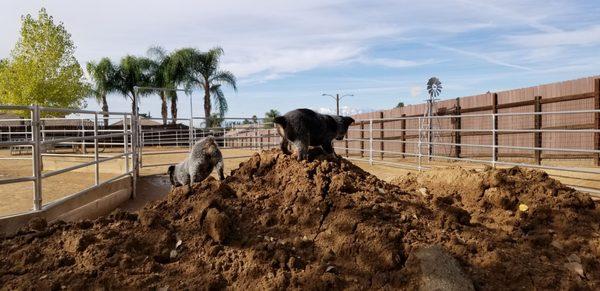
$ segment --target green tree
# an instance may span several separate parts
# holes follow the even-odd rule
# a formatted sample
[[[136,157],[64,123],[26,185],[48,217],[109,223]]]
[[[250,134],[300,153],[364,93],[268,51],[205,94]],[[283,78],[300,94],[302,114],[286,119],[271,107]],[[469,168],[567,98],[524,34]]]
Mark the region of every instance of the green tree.
[[[136,93],[135,86],[146,86],[151,85],[152,65],[152,61],[146,58],[127,55],[121,59],[116,71],[115,84],[115,89],[123,95],[129,98],[132,103],[132,114],[136,114],[138,110],[137,105],[137,99],[141,96],[149,94],[152,91],[142,90]]]
[[[107,94],[108,94],[116,90],[115,84],[116,80],[116,68],[109,58],[102,58],[98,63],[92,62],[88,62],[86,66],[87,71],[93,83],[90,92],[95,99],[101,104],[104,118],[104,125],[109,126],[108,113],[109,108],[107,101]]]
[[[150,82],[154,87],[165,88],[170,88],[174,89],[175,87],[171,80],[173,79],[169,74],[169,69],[171,58],[167,53],[165,49],[159,46],[155,46],[150,48],[147,53],[152,61],[151,79]],[[168,114],[168,109],[167,100],[168,96],[172,96],[171,91],[164,91],[158,91],[161,101],[161,114],[163,122],[163,126],[167,124]]]
[[[169,61],[167,65],[166,73],[169,81],[174,87],[179,87],[183,86],[184,89],[191,91],[195,84],[194,64],[195,59],[197,59],[200,54],[200,52],[192,48],[184,48],[173,51],[169,56]],[[176,124],[177,116],[177,105],[178,95],[176,91],[172,91],[167,95],[171,102],[171,106],[172,124]]]
[[[404,102],[399,102],[396,107],[397,108],[401,108],[405,106]]]
[[[273,122],[275,118],[275,117],[280,116],[280,112],[278,110],[272,109],[265,113],[264,124],[265,122],[265,127],[269,128],[273,127]]]
[[[9,59],[4,61],[0,68],[0,103],[6,104],[25,105],[35,104],[54,107],[80,108],[85,105],[84,100],[89,91],[89,87],[85,84],[82,68],[74,56],[75,46],[69,34],[62,23],[55,24],[53,17],[48,15],[43,7],[36,18],[29,14],[23,17],[20,33],[20,37],[12,51]]]
[[[225,85],[230,87],[237,91],[236,77],[231,72],[220,69],[220,59],[223,54],[223,49],[218,47],[209,50],[208,52],[200,52],[193,49],[186,51],[186,56],[190,71],[188,77],[191,84],[200,87],[204,92],[204,96],[203,100],[204,106],[204,111],[206,120],[210,119],[212,110],[213,103],[217,106],[219,116],[224,116],[228,109],[227,101],[221,87]]]

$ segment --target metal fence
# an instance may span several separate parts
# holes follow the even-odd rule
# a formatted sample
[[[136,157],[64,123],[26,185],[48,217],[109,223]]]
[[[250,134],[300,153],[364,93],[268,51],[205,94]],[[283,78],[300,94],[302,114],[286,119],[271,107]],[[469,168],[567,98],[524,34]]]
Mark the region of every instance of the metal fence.
[[[131,113],[107,112],[79,110],[43,107],[39,106],[12,106],[0,105],[0,111],[7,112],[18,112],[21,116],[25,115],[29,118],[0,119],[0,147],[11,154],[0,156],[0,160],[10,167],[10,162],[20,160],[31,161],[32,175],[26,176],[0,178],[0,185],[25,182],[33,182],[33,211],[39,211],[48,204],[44,202],[43,184],[45,179],[61,174],[74,171],[85,167],[94,166],[94,183],[92,187],[68,196],[76,195],[119,179],[126,176],[131,175],[135,178],[132,161],[136,160],[134,134]],[[57,157],[61,158],[74,157],[90,159],[91,161],[48,171],[43,170],[44,158]],[[101,182],[100,175],[100,165],[113,160],[123,160],[125,165],[123,173]],[[118,119],[123,121],[123,127],[118,129],[104,127],[99,123],[99,119],[111,120]],[[43,117],[57,115],[80,115],[82,118],[65,118]],[[101,153],[106,147],[121,148],[121,152]],[[65,148],[74,149],[72,153],[60,151]],[[81,129],[72,125],[82,123]],[[52,124],[63,124],[58,126],[49,126]],[[4,128],[11,128],[7,132]],[[88,155],[87,150],[93,152]],[[56,203],[61,200],[51,202]]]

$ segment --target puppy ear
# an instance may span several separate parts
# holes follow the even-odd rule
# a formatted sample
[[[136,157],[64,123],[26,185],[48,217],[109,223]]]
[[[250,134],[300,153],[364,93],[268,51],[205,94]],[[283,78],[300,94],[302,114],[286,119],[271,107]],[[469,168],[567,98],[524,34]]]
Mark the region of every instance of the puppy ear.
[[[349,117],[344,117],[344,123],[346,126],[350,126],[351,124],[355,122],[355,120],[353,118]]]
[[[176,166],[172,165],[168,167],[168,169],[167,173],[170,175],[174,172],[175,168],[175,167]]]

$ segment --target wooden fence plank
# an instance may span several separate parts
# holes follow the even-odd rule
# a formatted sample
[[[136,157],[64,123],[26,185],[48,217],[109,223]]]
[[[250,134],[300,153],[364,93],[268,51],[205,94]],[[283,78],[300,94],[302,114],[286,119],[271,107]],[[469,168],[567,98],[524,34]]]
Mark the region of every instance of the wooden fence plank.
[[[535,132],[534,135],[534,147],[539,148],[543,147],[542,146],[542,133],[540,132]],[[539,131],[542,127],[542,117],[540,114],[536,114],[535,116],[534,114],[534,128]],[[540,112],[542,111],[541,100],[541,96],[535,96],[534,99],[534,111],[536,112]],[[541,165],[542,156],[541,155],[541,150],[538,149],[534,151],[534,156],[535,160],[538,165]]]
[[[460,158],[461,152],[461,145],[460,147],[461,141],[461,116],[460,118],[461,113],[460,98],[456,98],[456,104],[455,115],[460,116],[455,118],[454,119],[454,130],[455,128],[454,135],[455,151],[455,156],[456,158]]]
[[[497,143],[499,142],[497,130],[498,130],[498,117],[494,115],[493,134],[493,142],[496,146],[500,145]],[[497,115],[498,111],[498,94],[493,92],[492,97],[492,113]],[[499,150],[498,152],[498,147],[497,147],[493,149],[494,153],[494,161],[498,161],[498,156]]]
[[[364,123],[361,122],[360,125],[360,156],[363,157],[364,157]]]
[[[401,122],[401,139],[402,141],[401,146],[402,158],[403,158],[407,157],[403,154],[406,153],[406,119],[402,119]],[[402,114],[401,116],[406,118],[406,114]]]
[[[383,160],[384,158],[384,152],[383,154],[384,148],[384,141],[383,143],[384,137],[384,127],[385,123],[383,122],[382,121],[380,128],[380,133],[379,137],[381,141],[380,142],[380,159]],[[380,113],[379,111],[379,118],[382,119],[384,118],[384,114],[382,110]]]

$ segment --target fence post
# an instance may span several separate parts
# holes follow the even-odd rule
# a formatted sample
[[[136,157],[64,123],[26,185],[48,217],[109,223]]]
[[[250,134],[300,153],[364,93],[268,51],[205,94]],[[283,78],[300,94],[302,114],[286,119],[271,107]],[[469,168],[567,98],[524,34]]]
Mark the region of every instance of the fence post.
[[[401,121],[401,148],[402,156],[401,156],[403,159],[407,156],[404,154],[406,151],[406,114],[402,114],[401,117],[402,118]]]
[[[596,151],[600,151],[600,112],[596,111],[594,114],[594,118],[595,128],[596,131],[594,135],[594,148]],[[595,86],[594,109],[596,110],[600,110],[600,79],[595,79]],[[600,153],[596,153],[595,164],[596,166],[600,166]]]
[[[461,152],[461,131],[462,127],[461,122],[462,124],[461,117],[461,113],[460,98],[456,98],[456,110],[455,115],[459,117],[455,117],[454,129],[455,129],[454,133],[455,155],[456,158],[460,158]]]
[[[542,112],[541,100],[542,96],[535,96],[534,109],[536,113],[534,116],[534,127],[536,131],[534,134],[534,147],[537,148],[534,155],[535,161],[538,165],[541,165],[541,156],[542,138],[542,134],[541,130],[542,126],[542,118],[541,114],[536,114]]]
[[[493,134],[492,143],[492,167],[495,168],[496,168],[497,155],[497,141],[495,137],[496,137],[497,131],[496,133],[497,126],[496,124],[497,122],[495,113],[492,113],[492,136]]]
[[[82,117],[81,121],[82,137],[83,137],[82,142],[82,152],[83,154],[87,154],[86,143],[86,138],[85,140],[86,135],[85,128],[84,120]]]
[[[364,157],[364,121],[361,121],[360,124],[360,152],[361,158]]]
[[[33,157],[33,175],[35,179],[34,182],[34,192],[33,207],[35,211],[41,210],[42,206],[42,158],[41,151],[40,116],[40,111],[38,105],[34,105],[32,109],[31,116],[32,140],[34,144],[32,153]]]
[[[255,122],[254,129],[254,149],[257,150],[259,148],[257,144],[258,142],[258,127],[256,123]]]
[[[192,149],[193,145],[193,139],[194,141],[193,132],[193,120],[192,116],[193,116],[191,113],[190,120],[188,129],[189,137],[188,135],[189,141],[188,139],[190,151]]]
[[[370,119],[369,122],[369,164],[372,165],[373,163],[373,119]]]
[[[125,162],[125,173],[128,173],[129,171],[129,164],[128,145],[128,137],[127,122],[127,118],[125,114],[123,117],[123,147],[124,153],[123,151]]]
[[[379,111],[380,127],[380,136],[379,134],[380,140],[380,159],[383,160],[384,158],[384,122],[383,117],[384,119],[384,114],[382,110],[380,113]]]
[[[348,139],[349,135],[349,131],[348,131],[345,136],[345,154],[347,159],[349,156],[349,144]]]
[[[94,142],[94,151],[95,171],[95,185],[99,185],[100,180],[99,173],[99,166],[98,159],[99,161],[98,146],[98,113],[94,113],[94,137],[95,135]]]
[[[422,139],[422,119],[420,116],[418,119],[418,149],[417,147],[418,153],[418,170],[421,171],[422,169],[422,165],[421,167],[422,161],[422,155],[421,151]]]
[[[493,93],[492,96],[492,113],[494,117],[493,118],[492,122],[493,130],[492,129],[493,136],[492,134],[493,143],[495,146],[493,149],[493,159],[494,165],[498,158],[498,148],[497,146],[499,141],[498,138],[498,132],[497,134],[498,126],[498,115],[497,117],[498,109],[498,97],[497,93]]]

